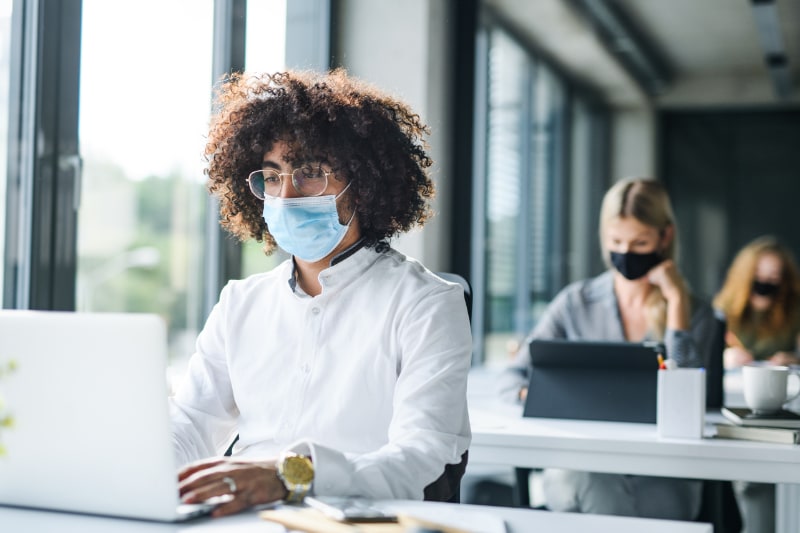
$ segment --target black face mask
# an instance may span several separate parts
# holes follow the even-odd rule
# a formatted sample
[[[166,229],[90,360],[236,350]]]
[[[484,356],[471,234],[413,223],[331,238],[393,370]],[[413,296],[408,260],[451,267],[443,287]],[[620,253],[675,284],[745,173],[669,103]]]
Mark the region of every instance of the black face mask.
[[[610,259],[613,266],[626,278],[630,280],[635,280],[641,278],[646,274],[655,266],[661,263],[664,259],[658,252],[654,252],[643,254],[630,252],[624,253],[612,252],[610,254]]]
[[[771,283],[754,280],[752,286],[752,291],[756,294],[762,296],[771,296],[776,295],[779,289],[779,285]]]

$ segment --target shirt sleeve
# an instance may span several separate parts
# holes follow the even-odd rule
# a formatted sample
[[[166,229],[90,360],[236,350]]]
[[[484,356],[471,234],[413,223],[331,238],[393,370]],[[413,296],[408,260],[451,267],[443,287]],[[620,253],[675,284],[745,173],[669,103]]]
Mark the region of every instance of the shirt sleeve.
[[[229,290],[226,285],[197,340],[195,352],[190,359],[187,371],[170,401],[170,411],[175,459],[178,466],[204,458],[222,454],[230,443],[236,430],[236,420],[239,414],[233,395],[226,357],[223,313]]]
[[[392,419],[388,431],[388,442],[378,449],[365,453],[344,452],[306,440],[298,442],[289,449],[298,453],[309,453],[315,466],[315,478],[312,490],[314,494],[357,496],[379,499],[423,499],[424,488],[443,473],[445,465],[459,463],[471,440],[467,408],[466,392],[467,378],[471,362],[472,343],[469,321],[461,287],[450,286],[446,291],[425,297],[398,323],[401,352],[399,373],[394,392]]]

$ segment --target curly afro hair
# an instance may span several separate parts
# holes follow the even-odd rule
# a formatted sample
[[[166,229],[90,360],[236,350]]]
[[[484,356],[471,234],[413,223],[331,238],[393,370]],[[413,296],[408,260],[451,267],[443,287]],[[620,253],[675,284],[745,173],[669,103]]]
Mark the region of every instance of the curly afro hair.
[[[426,152],[428,129],[406,104],[349,75],[339,69],[326,74],[294,71],[254,76],[235,74],[219,86],[205,151],[209,191],[220,199],[220,225],[241,240],[253,238],[264,243],[264,253],[272,253],[276,245],[262,216],[263,202],[250,193],[246,180],[250,172],[260,169],[263,155],[278,141],[286,142],[289,150],[285,161],[294,167],[312,161],[328,164],[336,178],[350,183],[350,207],[355,209],[361,234],[367,246],[374,246],[417,225],[423,225],[431,215],[429,203],[434,194],[434,188],[427,171],[433,162]]]

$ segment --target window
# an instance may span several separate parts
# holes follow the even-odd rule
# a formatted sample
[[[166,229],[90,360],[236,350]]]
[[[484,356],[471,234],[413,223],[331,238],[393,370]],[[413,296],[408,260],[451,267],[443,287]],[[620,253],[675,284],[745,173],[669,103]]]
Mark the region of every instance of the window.
[[[479,101],[475,127],[484,131],[475,137],[481,140],[475,148],[486,155],[479,160],[485,168],[476,168],[474,201],[478,204],[475,213],[485,213],[483,225],[475,225],[472,240],[472,269],[481,279],[473,281],[473,286],[481,288],[474,301],[476,360],[503,366],[538,319],[556,293],[569,281],[587,276],[596,264],[585,243],[594,241],[596,193],[603,190],[604,173],[597,155],[599,113],[572,89],[566,80],[497,22],[487,16],[478,36],[478,66],[485,65],[477,74]]]
[[[286,18],[287,0],[250,0],[247,5],[247,22],[245,51],[245,71],[255,73],[271,73],[285,70]],[[242,277],[269,270],[288,257],[286,253],[279,249],[268,256],[264,256],[263,243],[248,241],[242,245]]]
[[[0,0],[0,110],[3,110],[0,116],[8,117],[9,102],[10,57],[11,37],[11,20],[12,0]],[[0,120],[0,204],[4,212],[6,207],[7,158],[8,136],[8,119]],[[5,257],[5,217],[0,215],[0,257]],[[0,301],[3,301],[4,279],[4,268],[0,267]]]
[[[111,3],[100,0],[84,0],[82,10],[79,136],[82,161],[82,180],[77,239],[77,310],[86,311],[148,312],[162,315],[169,325],[170,353],[173,359],[191,354],[194,340],[202,324],[201,307],[206,196],[202,154],[209,113],[214,6],[212,0],[195,1],[190,6],[182,0],[152,0],[128,4]]]
[[[526,235],[525,200],[528,181],[525,175],[528,152],[522,149],[524,139],[529,133],[526,117],[527,96],[532,70],[523,49],[503,32],[495,31],[490,34],[488,71],[488,113],[486,191],[486,222],[485,235],[486,287],[485,302],[486,350],[488,354],[500,353],[514,331],[514,316],[516,308],[517,283],[521,266],[518,260],[519,243]]]
[[[285,69],[287,34],[304,43],[312,27],[315,58],[328,58],[330,7],[327,0],[278,0],[150,0],[134,3],[111,3],[100,0],[62,0],[58,2],[19,2],[0,0],[0,108],[9,110],[0,128],[0,199],[7,207],[0,222],[0,248],[5,254],[0,276],[4,307],[109,312],[144,312],[162,315],[168,324],[172,370],[179,371],[222,284],[229,278],[267,270],[284,258],[279,252],[265,259],[258,242],[241,247],[219,235],[218,215],[206,191],[204,148],[214,82],[229,70],[274,71]],[[306,63],[297,49],[293,60]],[[294,24],[295,32],[286,32],[287,24]]]

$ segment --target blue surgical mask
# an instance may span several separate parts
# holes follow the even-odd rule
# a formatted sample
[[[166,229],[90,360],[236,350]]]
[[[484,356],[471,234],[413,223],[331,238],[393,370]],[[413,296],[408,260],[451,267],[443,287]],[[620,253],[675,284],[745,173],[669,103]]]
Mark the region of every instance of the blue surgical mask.
[[[346,191],[350,184],[337,195],[330,195],[311,197],[285,198],[277,197],[265,197],[263,215],[270,233],[283,250],[304,261],[313,262],[323,259],[342,241],[353,219],[355,212],[346,225],[340,224],[336,203],[337,199]]]

